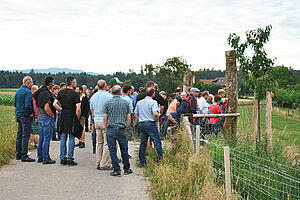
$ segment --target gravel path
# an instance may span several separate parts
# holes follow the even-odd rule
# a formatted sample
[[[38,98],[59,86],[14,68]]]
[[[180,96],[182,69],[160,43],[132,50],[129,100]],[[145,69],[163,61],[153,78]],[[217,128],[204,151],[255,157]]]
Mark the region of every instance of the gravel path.
[[[134,158],[129,160],[134,173],[129,175],[122,175],[122,177],[113,177],[109,175],[110,171],[101,171],[96,169],[96,161],[95,154],[92,154],[90,132],[86,134],[86,148],[83,149],[75,148],[75,160],[79,164],[76,166],[62,166],[59,164],[59,142],[55,141],[51,142],[50,151],[50,156],[58,163],[51,165],[45,165],[38,163],[24,163],[15,160],[0,169],[0,199],[15,200],[24,199],[22,200],[46,199],[65,200],[70,199],[91,200],[136,199],[149,199],[147,192],[148,182],[144,180],[142,170],[136,166],[136,163],[138,142],[129,142],[129,152]],[[36,151],[33,151],[31,157],[36,159]],[[121,163],[121,168],[123,167]]]

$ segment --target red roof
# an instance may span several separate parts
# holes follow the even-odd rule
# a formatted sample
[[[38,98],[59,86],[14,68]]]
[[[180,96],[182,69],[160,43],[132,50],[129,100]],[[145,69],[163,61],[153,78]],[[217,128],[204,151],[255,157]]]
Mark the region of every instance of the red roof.
[[[206,84],[208,84],[212,83],[214,79],[201,79],[199,80]]]

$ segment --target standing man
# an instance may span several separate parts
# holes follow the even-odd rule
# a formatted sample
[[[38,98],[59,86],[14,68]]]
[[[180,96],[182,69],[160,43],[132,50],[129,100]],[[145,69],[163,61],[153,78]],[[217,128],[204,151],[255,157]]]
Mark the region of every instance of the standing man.
[[[130,113],[132,116],[133,110],[133,102],[131,98],[130,97],[131,87],[127,85],[126,84],[123,88],[123,97],[122,97],[128,104],[130,109]],[[131,119],[129,124],[126,128],[126,130],[127,140],[129,141],[133,140],[133,118],[131,115]]]
[[[65,165],[69,165],[73,166],[78,164],[74,161],[73,154],[74,156],[75,138],[74,133],[73,133],[75,117],[80,118],[80,101],[79,94],[74,91],[77,85],[75,77],[69,76],[66,81],[67,83],[67,87],[59,92],[55,100],[53,105],[57,110],[61,111],[61,117],[60,124],[59,128],[61,133],[60,152],[60,160],[61,158],[60,164]],[[67,151],[66,142],[67,138],[67,134],[69,135],[68,154]],[[61,108],[59,105],[60,102]]]
[[[47,76],[44,81],[44,85],[36,92],[35,92],[33,96],[36,101],[36,104],[38,108],[38,118],[40,125],[40,135],[38,145],[38,162],[43,162],[43,164],[54,164],[55,162],[56,161],[51,159],[49,153],[50,143],[55,124],[55,117],[56,111],[53,106],[54,100],[54,96],[51,91],[54,85],[54,78],[51,76]]]
[[[85,132],[88,132],[89,130],[88,126],[89,118],[89,111],[90,113],[89,109],[87,115],[85,115]],[[88,101],[89,101],[89,96],[87,92],[88,89],[86,85],[82,85],[83,91],[84,94]],[[89,105],[89,102],[88,103]]]
[[[23,79],[23,84],[17,91],[15,95],[16,120],[18,124],[18,128],[16,142],[16,158],[17,160],[21,160],[23,162],[35,162],[35,159],[28,157],[28,143],[32,127],[33,115],[34,112],[33,107],[33,103],[31,89],[33,82],[32,78],[29,76],[25,76]]]
[[[107,92],[106,91],[106,81],[104,80],[99,80],[97,84],[98,86],[98,92],[93,95],[90,100],[90,104],[92,116],[93,116],[96,130],[97,143],[96,147],[97,169],[100,170],[110,170],[113,168],[109,165],[110,161],[110,158],[109,151],[107,143],[106,130],[104,125],[103,116],[104,106],[106,102],[112,98],[112,95]]]
[[[85,124],[85,121],[88,116],[89,110],[89,102],[88,98],[84,92],[84,90],[82,86],[79,86],[79,91],[81,106],[81,110],[80,123],[82,127],[84,128]],[[84,144],[85,138],[85,130],[83,129],[81,139],[80,137],[79,143],[74,146],[78,146],[80,148],[85,148],[85,142]]]
[[[146,93],[146,98],[144,99],[139,101],[136,106],[135,112],[135,116],[139,123],[141,142],[139,150],[140,166],[143,167],[146,163],[145,153],[147,145],[148,138],[150,137],[153,142],[154,142],[157,154],[157,160],[158,164],[159,162],[162,157],[162,149],[160,137],[157,126],[159,118],[159,109],[157,103],[153,98],[155,98],[155,92],[154,88],[147,88]]]
[[[131,118],[131,111],[128,102],[120,97],[121,93],[121,87],[117,85],[112,88],[113,99],[107,101],[104,107],[104,113],[103,117],[105,128],[107,131],[107,141],[113,168],[113,172],[110,173],[111,176],[120,176],[121,172],[119,164],[119,160],[117,156],[117,152],[116,141],[118,141],[120,147],[122,159],[124,167],[124,174],[127,175],[134,172],[130,169],[129,157],[128,152],[128,145],[126,133],[126,127],[130,124]],[[130,90],[130,85],[129,88],[127,92]]]

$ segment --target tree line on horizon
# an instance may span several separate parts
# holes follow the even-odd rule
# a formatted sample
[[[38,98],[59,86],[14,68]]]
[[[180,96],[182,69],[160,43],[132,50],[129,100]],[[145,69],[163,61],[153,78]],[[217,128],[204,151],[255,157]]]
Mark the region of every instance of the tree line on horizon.
[[[47,73],[36,73],[32,69],[30,73],[3,71],[5,70],[0,71],[0,88],[19,88],[22,84],[22,80],[24,76],[28,75],[32,77],[36,85],[42,85],[46,76],[51,74],[55,79],[55,84],[60,84],[61,82],[65,82],[67,76],[75,76],[79,85],[86,85],[89,87],[95,87],[99,79],[104,79],[108,83],[113,77],[117,77],[126,84],[134,86],[137,91],[139,87],[144,87],[147,81],[151,80],[155,82],[159,85],[159,90],[164,90],[169,94],[176,91],[176,87],[182,87],[184,72],[191,69],[191,65],[187,64],[186,60],[180,57],[173,57],[167,59],[164,64],[160,65],[146,64],[140,68],[140,72],[136,72],[133,70],[129,70],[129,73],[120,72],[116,72],[112,74],[102,75],[93,75],[85,73],[66,73],[64,72],[55,74]],[[225,70],[208,69],[204,68],[205,69],[199,69],[195,74],[195,82],[194,86],[199,88],[202,91],[207,90],[216,95],[218,89],[222,88],[222,86],[212,83],[207,85],[199,80],[204,79],[214,79],[220,77],[225,77]],[[300,70],[294,70],[290,68],[282,66],[274,67],[274,76],[278,83],[278,89],[286,88],[290,88],[298,83],[300,79]],[[253,91],[247,86],[246,78],[238,71],[239,93],[240,96],[249,95],[253,95]]]

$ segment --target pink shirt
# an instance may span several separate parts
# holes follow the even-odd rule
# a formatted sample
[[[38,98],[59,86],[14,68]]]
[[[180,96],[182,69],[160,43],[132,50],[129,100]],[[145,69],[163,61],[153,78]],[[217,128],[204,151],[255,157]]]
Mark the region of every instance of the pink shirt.
[[[178,102],[175,98],[170,104],[168,110],[167,109],[167,114],[172,113],[178,112],[177,111],[177,106]]]
[[[221,110],[219,105],[211,104],[209,108],[210,114],[218,114],[222,113],[222,110]],[[218,117],[216,118],[210,118],[210,119],[209,123],[212,124],[214,124],[220,121],[220,118]]]

